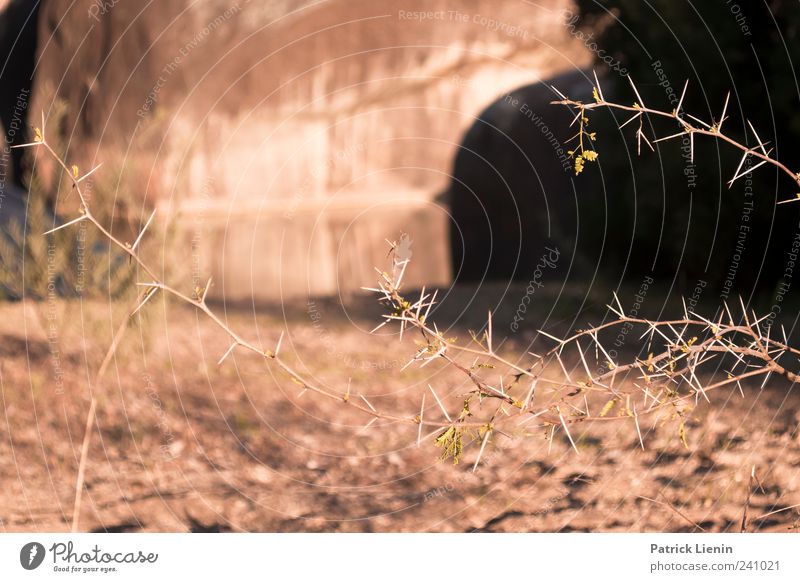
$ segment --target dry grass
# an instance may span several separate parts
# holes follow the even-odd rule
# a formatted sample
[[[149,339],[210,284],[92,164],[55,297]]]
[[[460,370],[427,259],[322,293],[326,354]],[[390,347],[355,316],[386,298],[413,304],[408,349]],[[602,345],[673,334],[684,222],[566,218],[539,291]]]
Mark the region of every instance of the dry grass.
[[[577,455],[562,430],[551,441],[544,430],[531,431],[527,439],[498,437],[488,444],[477,472],[471,471],[480,447],[467,447],[461,465],[438,461],[433,437],[425,438],[418,449],[416,425],[379,420],[364,432],[365,414],[336,401],[314,398],[282,375],[271,375],[257,355],[239,351],[221,368],[215,362],[228,345],[227,335],[209,321],[197,318],[194,309],[154,302],[149,344],[143,347],[137,334],[129,336],[129,350],[112,365],[106,381],[92,391],[97,401],[97,425],[90,448],[80,529],[270,531],[685,531],[695,528],[668,507],[643,498],[667,501],[707,531],[739,531],[752,465],[761,483],[752,490],[749,517],[751,531],[788,531],[800,518],[796,509],[757,519],[764,514],[800,503],[800,438],[796,394],[775,380],[762,389],[745,383],[743,399],[734,385],[712,394],[710,405],[703,400],[687,417],[689,450],[680,442],[671,425],[643,426],[646,450],[641,449],[632,422],[576,423],[571,432],[581,454]],[[115,322],[107,321],[99,334],[77,343],[79,320],[64,338],[62,394],[54,394],[46,332],[31,308],[19,303],[0,305],[2,360],[0,400],[0,472],[3,476],[0,509],[4,531],[67,530],[71,527],[75,477],[89,403],[85,378],[98,364]],[[337,351],[330,350],[318,328],[300,309],[289,323],[279,311],[228,310],[228,322],[237,328],[271,330],[289,328],[283,350],[290,363],[327,387],[346,387],[349,379],[379,409],[399,410],[425,399],[435,407],[427,384],[434,385],[447,410],[457,410],[472,385],[462,373],[440,361],[399,374],[392,353],[414,349],[410,335],[400,344],[396,334],[367,335],[369,321],[351,322],[327,304],[322,310],[324,329],[335,339]],[[511,358],[526,346],[506,344],[498,351]],[[472,289],[455,289],[454,300],[468,302]],[[366,311],[372,299],[366,297],[348,311]],[[100,320],[106,305],[87,305]],[[491,410],[476,405],[476,415]]]
[[[117,351],[130,324],[161,293],[197,310],[227,341],[216,364],[221,367],[237,356],[256,356],[276,378],[292,380],[287,386],[277,383],[288,399],[304,398],[321,411],[336,403],[333,418],[347,418],[348,429],[359,435],[378,428],[399,439],[393,446],[406,447],[401,438],[410,427],[417,447],[431,439],[441,450],[441,457],[457,464],[469,455],[473,472],[510,454],[499,442],[510,441],[509,449],[526,449],[525,440],[545,440],[549,455],[558,441],[567,443],[577,456],[587,446],[628,448],[625,433],[607,425],[626,425],[641,450],[646,451],[648,442],[669,435],[689,451],[694,411],[703,403],[712,404],[710,394],[733,387],[745,398],[744,382],[759,377],[762,390],[774,375],[793,383],[799,379],[797,367],[800,351],[790,346],[785,334],[775,338],[769,320],[748,313],[743,303],[738,313],[723,305],[713,317],[705,318],[686,309],[680,319],[655,321],[627,316],[618,300],[607,308],[617,318],[560,339],[542,331],[552,344],[540,352],[509,355],[500,350],[490,314],[481,332],[469,332],[472,341],[461,341],[440,330],[432,318],[437,294],[423,289],[415,300],[407,297],[402,284],[409,262],[403,241],[391,244],[389,271],[379,273],[378,286],[372,289],[385,309],[384,321],[373,332],[388,324],[399,325],[400,344],[387,351],[403,368],[416,367],[419,375],[431,364],[442,364],[466,383],[456,398],[444,396],[438,383],[428,381],[423,389],[371,394],[366,386],[338,377],[336,382],[320,381],[286,346],[290,336],[270,330],[272,345],[264,345],[262,335],[237,328],[206,301],[212,281],[187,293],[161,280],[140,252],[143,239],[154,218],[154,212],[131,242],[121,240],[95,215],[82,185],[98,168],[82,173],[58,154],[38,127],[35,142],[21,147],[42,147],[61,168],[80,200],[79,215],[46,234],[89,222],[107,243],[128,257],[143,278],[137,300],[114,330],[102,361],[90,381],[90,399],[80,448],[71,523],[73,531],[79,530],[100,396],[108,397],[109,372],[115,367]],[[670,137],[703,135],[717,138],[743,150],[743,157],[731,183],[739,178],[742,165],[750,155],[761,160],[754,168],[770,162],[800,183],[800,176],[773,158],[760,138],[752,149],[721,133],[728,101],[718,122],[712,125],[688,115],[695,125],[685,119],[680,105],[671,113],[646,108],[633,85],[638,101],[632,108],[605,101],[598,82],[593,105],[565,99],[559,103],[577,109],[578,149],[572,152],[577,173],[598,156],[588,146],[596,137],[586,130],[588,112],[595,107],[612,107],[635,113],[626,124],[638,119],[637,141],[653,146],[644,133],[642,119],[645,114],[672,118],[682,131]],[[610,347],[609,332],[642,328],[640,349],[625,360]],[[224,423],[237,434],[255,438],[250,420],[237,412]],[[671,502],[641,496],[652,502],[663,504],[694,527],[705,529]],[[417,347],[410,359],[403,354],[402,340],[413,333]],[[753,486],[748,486],[742,528],[747,527]],[[120,411],[130,424],[135,417],[123,407]],[[299,422],[301,430],[308,430],[307,423]],[[330,454],[341,454],[338,446]]]

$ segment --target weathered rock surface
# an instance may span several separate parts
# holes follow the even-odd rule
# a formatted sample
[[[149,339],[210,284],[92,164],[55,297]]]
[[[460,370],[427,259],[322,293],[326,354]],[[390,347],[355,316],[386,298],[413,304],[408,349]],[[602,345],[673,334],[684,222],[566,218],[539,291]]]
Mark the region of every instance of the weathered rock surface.
[[[447,204],[437,196],[448,189],[454,158],[466,131],[489,104],[512,90],[588,64],[589,56],[563,25],[570,2],[421,1],[332,0],[324,2],[169,2],[144,4],[125,0],[50,0],[42,6],[36,92],[33,109],[49,112],[56,96],[70,106],[62,131],[83,168],[101,161],[118,173],[120,187],[135,191],[145,206],[160,206],[159,217],[180,217],[184,259],[191,248],[194,278],[203,281],[212,274],[218,282],[213,292],[231,299],[274,299],[290,295],[346,293],[374,281],[373,266],[384,263],[386,239],[408,231],[415,243],[409,284],[447,285],[451,278]],[[564,173],[559,161],[551,159],[553,173]]]

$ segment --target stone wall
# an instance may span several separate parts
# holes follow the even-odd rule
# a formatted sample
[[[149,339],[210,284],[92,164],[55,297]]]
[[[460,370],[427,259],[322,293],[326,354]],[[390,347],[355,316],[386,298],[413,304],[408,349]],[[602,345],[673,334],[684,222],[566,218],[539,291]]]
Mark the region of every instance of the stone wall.
[[[129,0],[49,0],[42,8],[35,108],[48,111],[55,95],[71,108],[62,129],[82,167],[102,161],[119,173],[119,183],[139,193],[144,207],[159,206],[159,217],[176,219],[182,232],[177,243],[192,251],[193,276],[203,280],[210,274],[218,281],[213,293],[231,299],[264,299],[354,291],[375,281],[373,266],[384,264],[386,241],[408,231],[415,244],[409,284],[446,285],[451,279],[447,207],[439,195],[446,190],[458,145],[481,111],[505,92],[588,64],[589,56],[563,25],[566,0],[540,2],[336,0],[318,2],[174,1],[145,3]]]

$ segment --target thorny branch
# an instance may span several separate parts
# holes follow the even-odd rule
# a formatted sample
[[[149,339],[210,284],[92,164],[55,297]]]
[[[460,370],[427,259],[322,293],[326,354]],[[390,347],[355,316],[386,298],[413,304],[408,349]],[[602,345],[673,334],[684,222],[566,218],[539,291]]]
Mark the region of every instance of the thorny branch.
[[[632,79],[628,78],[637,100],[630,106],[606,100],[595,72],[595,85],[593,89],[594,102],[587,103],[569,98],[554,87],[551,88],[563,99],[550,102],[553,104],[566,106],[577,112],[573,123],[579,120],[581,124],[580,135],[584,134],[583,128],[588,119],[586,113],[594,109],[603,108],[619,110],[634,114],[618,127],[621,128],[635,121],[640,122],[636,134],[638,152],[641,153],[642,140],[653,150],[652,144],[685,136],[690,137],[690,157],[694,161],[694,139],[695,135],[712,137],[723,141],[743,152],[742,156],[733,177],[727,184],[730,188],[735,181],[765,164],[771,164],[790,177],[796,186],[800,187],[800,172],[792,170],[783,163],[771,156],[773,149],[767,149],[768,142],[763,142],[748,119],[747,124],[757,144],[751,148],[722,132],[724,122],[728,119],[727,112],[730,96],[730,92],[726,98],[718,121],[708,123],[683,111],[683,104],[688,86],[688,80],[684,86],[678,104],[672,111],[664,111],[646,106]],[[647,139],[643,126],[644,115],[674,120],[681,131],[664,137]],[[582,169],[581,155],[584,151],[582,140],[576,163],[576,174]],[[746,161],[751,156],[761,161],[742,171]],[[779,204],[800,201],[800,191],[796,197],[779,202]],[[593,150],[585,150],[591,157],[588,161],[593,161],[597,156]]]
[[[623,420],[634,419],[640,436],[639,417],[658,413],[656,421],[672,418],[681,420],[680,432],[686,431],[682,420],[701,397],[709,402],[708,392],[734,384],[741,390],[741,381],[756,376],[780,375],[793,382],[800,380],[798,373],[777,362],[785,354],[800,358],[800,350],[790,347],[784,333],[784,341],[775,340],[761,328],[765,318],[751,320],[742,304],[743,323],[737,323],[728,307],[714,322],[687,310],[683,318],[670,321],[654,321],[626,316],[615,295],[616,306],[607,306],[618,318],[562,339],[540,332],[555,342],[555,346],[541,355],[532,353],[526,366],[513,362],[496,351],[493,340],[491,313],[482,337],[473,334],[472,343],[464,345],[446,337],[428,319],[436,294],[426,294],[424,288],[417,302],[411,303],[400,293],[400,281],[384,271],[378,288],[367,289],[377,293],[390,310],[379,328],[391,322],[399,322],[402,331],[414,328],[421,337],[421,346],[408,364],[416,362],[423,366],[439,358],[464,373],[474,386],[463,405],[472,417],[469,405],[472,398],[501,401],[485,423],[466,422],[463,415],[450,428],[479,428],[492,433],[502,421],[518,427],[537,417],[543,427],[562,427],[571,442],[568,425],[583,422]],[[649,355],[624,364],[613,361],[599,336],[604,330],[622,326],[643,328]],[[701,366],[724,356],[732,360],[725,379],[706,384],[699,378]],[[601,395],[609,399],[598,414],[592,414],[586,394]],[[580,340],[588,340],[594,347],[594,363],[601,366],[592,371]],[[494,383],[484,379],[480,371],[499,369]],[[471,365],[463,364],[459,356],[476,357]],[[442,412],[449,422],[450,417],[442,406]],[[402,277],[407,260],[399,271]],[[549,394],[550,398],[543,402],[542,397]],[[620,376],[618,388],[613,387]],[[618,407],[617,414],[609,414]]]
[[[471,341],[463,343],[445,336],[430,318],[438,293],[422,290],[417,300],[408,300],[400,291],[409,260],[400,258],[392,244],[391,272],[379,272],[378,287],[367,290],[375,293],[388,310],[377,329],[389,324],[399,324],[402,338],[408,330],[415,333],[419,348],[406,365],[426,366],[437,360],[461,372],[472,387],[461,396],[457,415],[430,385],[433,402],[426,407],[424,394],[421,406],[408,413],[387,413],[377,409],[363,394],[354,399],[349,384],[343,392],[321,387],[293,369],[281,356],[282,333],[274,349],[266,349],[250,341],[223,321],[206,302],[211,281],[189,295],[161,281],[141,256],[141,241],[154,216],[154,211],[132,245],[112,235],[92,213],[81,185],[98,167],[81,176],[77,166],[69,166],[47,142],[43,130],[35,129],[35,141],[18,147],[42,147],[68,175],[80,200],[79,216],[49,232],[87,221],[93,224],[111,244],[126,253],[150,280],[142,283],[137,302],[118,329],[90,389],[91,401],[82,445],[71,528],[77,532],[90,442],[97,406],[92,389],[101,383],[131,318],[160,291],[198,309],[230,338],[231,344],[219,361],[220,366],[237,348],[260,356],[288,375],[301,389],[350,406],[371,417],[364,429],[380,420],[418,425],[417,444],[435,434],[435,444],[442,448],[442,457],[458,462],[463,454],[464,438],[480,447],[472,469],[477,469],[490,438],[540,435],[552,440],[557,430],[562,430],[573,448],[579,450],[568,427],[581,423],[616,421],[633,422],[642,448],[645,444],[639,419],[652,416],[653,424],[677,422],[679,439],[687,446],[685,419],[692,407],[714,390],[735,384],[741,390],[741,382],[749,378],[778,374],[793,382],[800,379],[800,373],[777,362],[784,355],[800,358],[800,350],[790,347],[784,332],[782,342],[770,337],[761,325],[765,318],[749,317],[742,304],[742,322],[737,322],[728,307],[714,322],[686,310],[683,318],[668,322],[627,317],[615,295],[616,306],[607,306],[618,318],[560,339],[543,331],[539,332],[556,345],[540,355],[530,352],[517,361],[499,352],[494,340],[491,312],[482,335],[471,332]],[[649,355],[625,363],[613,361],[600,336],[608,329],[641,327]],[[700,376],[705,363],[725,357],[731,362],[725,380],[707,381]],[[569,101],[570,105],[588,109],[592,106]],[[600,98],[594,107],[608,104]],[[594,347],[594,354],[580,342]],[[591,369],[587,354],[595,366]]]

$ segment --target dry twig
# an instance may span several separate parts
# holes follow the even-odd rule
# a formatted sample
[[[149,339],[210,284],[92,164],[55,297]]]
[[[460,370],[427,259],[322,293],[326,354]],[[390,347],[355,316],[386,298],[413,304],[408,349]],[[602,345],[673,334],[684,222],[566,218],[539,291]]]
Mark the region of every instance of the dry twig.
[[[489,441],[500,435],[529,434],[537,427],[550,440],[560,427],[571,445],[578,452],[580,443],[572,438],[571,424],[615,421],[630,422],[644,448],[640,418],[653,415],[659,423],[675,422],[679,439],[687,446],[685,418],[701,396],[705,401],[713,391],[758,376],[780,375],[795,383],[799,372],[777,363],[784,354],[800,357],[798,350],[761,332],[761,320],[750,318],[742,306],[742,321],[736,321],[727,305],[716,323],[688,311],[680,320],[656,321],[627,316],[618,301],[608,309],[618,318],[562,339],[541,330],[555,345],[541,355],[531,353],[526,361],[513,361],[499,352],[494,340],[491,312],[483,335],[472,334],[472,341],[465,344],[444,336],[430,317],[437,295],[423,289],[416,301],[404,297],[401,284],[409,262],[392,251],[389,272],[379,272],[378,286],[371,289],[388,310],[380,327],[396,323],[404,333],[414,332],[420,346],[407,365],[441,362],[464,374],[471,386],[455,413],[431,386],[436,408],[429,410],[412,402],[407,413],[385,413],[363,396],[352,398],[350,385],[340,392],[324,388],[293,369],[280,354],[283,333],[272,351],[248,340],[216,314],[206,302],[209,284],[188,294],[161,281],[141,256],[141,241],[153,218],[152,214],[131,245],[112,235],[93,214],[80,184],[98,168],[81,176],[76,166],[70,167],[48,143],[42,130],[36,129],[36,142],[17,147],[40,147],[53,157],[69,178],[80,199],[80,215],[59,228],[89,221],[111,244],[125,252],[147,277],[130,316],[136,315],[155,294],[162,292],[196,308],[229,337],[231,343],[219,361],[220,365],[238,349],[254,354],[275,365],[300,386],[300,394],[310,392],[354,408],[371,417],[364,430],[379,420],[417,424],[417,444],[423,439],[423,427],[431,428],[445,456],[458,462],[463,454],[463,438],[480,446],[472,470],[476,470]],[[101,382],[131,318],[121,323],[94,380],[77,478],[72,528],[78,530],[90,440],[94,427],[97,406],[93,393]],[[597,103],[586,104],[566,99],[560,103],[578,108],[581,116],[595,107],[613,107],[633,111],[639,118],[644,113],[674,118],[683,126],[683,133],[709,135],[728,141],[752,155],[774,164],[797,179],[786,167],[769,157],[761,142],[757,148],[747,148],[722,135],[718,127],[699,128],[687,122],[677,110],[670,115],[637,105],[632,108],[605,102],[598,87]],[[646,357],[626,362],[613,362],[601,338],[606,331],[622,327],[641,327],[654,351]],[[726,358],[732,362],[725,380],[703,381],[704,364]],[[595,372],[586,359],[581,339],[595,347]],[[599,397],[605,405],[592,412],[587,396]],[[566,363],[580,362],[571,374]]]
[[[695,135],[711,137],[725,142],[742,152],[742,156],[737,168],[728,184],[729,188],[740,178],[765,164],[771,164],[792,179],[795,185],[800,187],[800,171],[794,171],[770,155],[773,150],[767,148],[768,142],[763,142],[748,119],[747,124],[757,144],[751,147],[736,140],[723,132],[722,127],[726,118],[730,94],[726,98],[719,121],[708,123],[684,112],[682,106],[688,86],[687,80],[677,107],[671,111],[667,111],[646,107],[632,79],[629,80],[637,100],[630,106],[606,100],[595,74],[594,102],[587,103],[569,98],[553,88],[564,99],[552,101],[552,104],[567,106],[577,112],[575,118],[581,120],[581,135],[587,135],[583,128],[588,121],[587,113],[595,109],[604,108],[624,111],[634,114],[618,127],[621,128],[634,121],[640,122],[636,133],[639,154],[641,154],[641,143],[643,139],[652,150],[652,144],[685,136],[690,138],[690,158],[694,161],[694,139]],[[678,125],[679,132],[660,138],[647,138],[644,133],[643,120],[644,115],[674,120]],[[592,158],[586,158],[592,161],[597,157],[592,150],[584,150],[582,140],[576,161],[576,172],[580,171],[583,166],[581,155],[586,151]],[[746,161],[750,157],[757,158],[759,162],[742,171]],[[800,191],[793,197],[778,204],[800,201]]]

